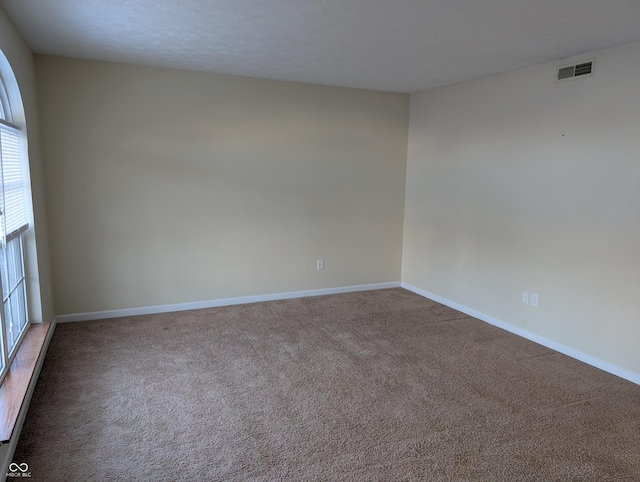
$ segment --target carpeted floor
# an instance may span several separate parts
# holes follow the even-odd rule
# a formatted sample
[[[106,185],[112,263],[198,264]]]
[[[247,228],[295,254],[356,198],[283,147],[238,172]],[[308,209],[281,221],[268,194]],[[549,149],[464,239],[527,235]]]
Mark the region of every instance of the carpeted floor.
[[[640,387],[401,289],[393,289],[156,315],[58,325],[39,379],[14,460],[28,463],[33,480],[74,481],[135,481],[426,480],[546,481],[551,480],[640,481]]]

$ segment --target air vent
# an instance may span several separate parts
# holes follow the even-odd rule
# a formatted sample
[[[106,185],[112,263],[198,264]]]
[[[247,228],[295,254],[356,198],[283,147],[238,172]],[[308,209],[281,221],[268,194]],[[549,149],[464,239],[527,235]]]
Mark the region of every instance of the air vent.
[[[560,68],[558,72],[558,80],[562,80],[574,77],[575,67],[576,66],[572,66],[568,67]]]
[[[578,76],[587,75],[592,73],[592,67],[593,63],[592,62],[589,62],[585,63],[579,64],[575,66],[575,71],[574,75],[577,77]]]
[[[594,61],[593,60],[581,63],[568,66],[561,67],[558,69],[557,78],[558,81],[571,79],[576,77],[589,76],[594,75],[593,65],[594,67]]]

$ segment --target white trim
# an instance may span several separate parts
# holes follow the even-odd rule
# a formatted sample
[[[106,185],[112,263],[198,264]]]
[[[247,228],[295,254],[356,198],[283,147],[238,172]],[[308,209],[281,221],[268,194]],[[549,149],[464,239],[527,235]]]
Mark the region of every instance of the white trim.
[[[639,385],[640,385],[640,373],[632,371],[595,357],[523,329],[511,324],[452,301],[430,292],[426,291],[404,282],[402,282],[401,287],[427,298],[442,304],[492,325],[510,332],[546,347],[595,367]]]
[[[51,322],[47,335],[45,339],[37,361],[22,404],[14,427],[9,442],[1,445],[0,450],[0,457],[2,457],[0,468],[0,480],[4,480],[1,475],[8,472],[8,467],[13,458],[21,432],[28,410],[33,393],[43,365],[49,345],[56,327],[56,319]]]
[[[204,301],[132,308],[60,315],[56,316],[56,322],[61,323],[83,321],[162,313],[200,309],[251,303],[298,298],[363,291],[401,287],[400,281],[392,282],[349,286],[311,290],[297,291],[220,299]]]

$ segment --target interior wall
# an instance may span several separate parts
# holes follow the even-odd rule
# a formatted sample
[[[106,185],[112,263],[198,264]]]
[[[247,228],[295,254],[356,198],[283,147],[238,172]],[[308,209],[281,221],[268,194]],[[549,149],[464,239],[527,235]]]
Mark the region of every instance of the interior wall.
[[[640,295],[640,91],[640,42],[579,56],[574,60],[595,58],[595,76],[556,83],[555,76],[560,61],[413,95],[411,99],[402,277],[406,283],[630,371],[640,374]],[[521,302],[522,291],[539,293],[539,308]]]
[[[77,313],[386,282],[400,281],[409,104],[408,95],[329,87],[37,55],[36,60],[49,209],[57,314]],[[316,270],[316,259],[324,259],[325,270]]]
[[[34,221],[34,226],[24,234],[24,243],[28,293],[28,304],[30,319],[35,322],[50,321],[54,318],[53,299],[51,295],[51,274],[48,241],[48,232],[45,203],[43,171],[40,146],[34,58],[31,52],[0,7],[0,47],[10,66],[18,85],[24,110],[24,118],[15,119],[17,123],[26,127],[28,142],[29,163]]]

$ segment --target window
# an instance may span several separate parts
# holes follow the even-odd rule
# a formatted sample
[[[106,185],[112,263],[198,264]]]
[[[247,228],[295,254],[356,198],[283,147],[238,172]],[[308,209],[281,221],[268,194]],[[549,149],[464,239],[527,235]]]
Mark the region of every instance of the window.
[[[2,308],[0,312],[1,325],[0,334],[0,381],[4,378],[7,370],[16,353],[20,343],[26,334],[29,323],[27,304],[23,235],[29,228],[26,197],[27,193],[27,184],[23,163],[26,157],[26,143],[24,137],[24,129],[13,123],[12,110],[9,101],[9,93],[0,77],[0,281]]]

